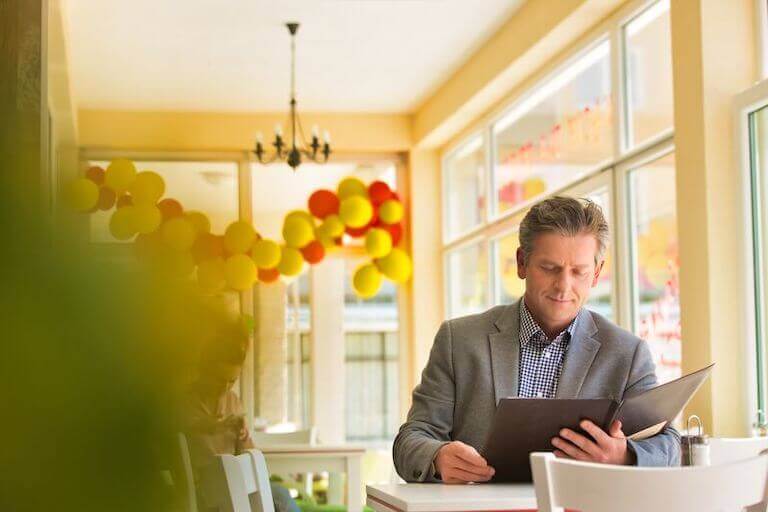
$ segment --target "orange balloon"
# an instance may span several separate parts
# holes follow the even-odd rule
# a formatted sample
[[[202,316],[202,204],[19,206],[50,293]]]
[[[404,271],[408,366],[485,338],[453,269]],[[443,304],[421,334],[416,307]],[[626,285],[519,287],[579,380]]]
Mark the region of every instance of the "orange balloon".
[[[105,171],[102,167],[96,166],[92,166],[85,172],[85,177],[97,185],[101,186],[104,183]]]
[[[323,219],[329,215],[334,214],[338,214],[340,205],[339,197],[333,192],[329,190],[318,190],[311,195],[308,202],[309,211],[316,217]]]
[[[370,198],[373,205],[377,206],[392,198],[392,191],[387,183],[380,181],[374,181],[368,188]]]
[[[133,198],[128,194],[125,193],[120,195],[117,199],[116,204],[117,209],[133,205]]]
[[[175,217],[180,217],[183,213],[183,208],[181,204],[177,200],[170,198],[165,198],[158,202],[157,206],[160,210],[164,222]]]
[[[201,233],[196,239],[192,247],[191,253],[196,263],[217,258],[224,258],[225,255],[223,237],[218,236],[208,233]]]
[[[277,268],[266,269],[258,268],[258,277],[259,281],[267,283],[275,282],[279,278],[280,274]]]
[[[98,209],[106,211],[111,209],[115,205],[116,199],[116,195],[114,191],[106,186],[102,186],[99,190],[99,196],[97,204]]]
[[[325,253],[325,249],[322,243],[316,239],[300,250],[305,260],[306,261],[311,264],[316,264],[323,260]]]

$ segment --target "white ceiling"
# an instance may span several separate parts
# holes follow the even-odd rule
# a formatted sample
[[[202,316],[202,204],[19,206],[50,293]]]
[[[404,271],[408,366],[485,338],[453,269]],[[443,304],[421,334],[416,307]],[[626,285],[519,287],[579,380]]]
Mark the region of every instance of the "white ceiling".
[[[524,0],[63,0],[72,84],[77,107],[99,109],[215,111],[282,111],[287,107],[289,90],[290,42],[284,21],[301,22],[297,38],[297,83],[299,107],[303,111],[412,112],[506,21]]]

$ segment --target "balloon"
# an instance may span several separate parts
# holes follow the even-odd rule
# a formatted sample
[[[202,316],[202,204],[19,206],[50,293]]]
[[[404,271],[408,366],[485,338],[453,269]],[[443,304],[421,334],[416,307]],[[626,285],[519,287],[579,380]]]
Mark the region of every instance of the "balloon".
[[[107,187],[101,187],[99,190],[99,195],[97,203],[97,209],[105,211],[112,209],[115,204],[116,200],[116,193]]]
[[[402,250],[394,247],[389,254],[383,258],[376,260],[378,267],[385,276],[395,282],[402,283],[408,280],[412,271],[412,264],[408,255]]]
[[[127,206],[131,206],[134,204],[133,201],[132,197],[128,194],[126,193],[122,193],[117,199],[116,204],[116,208],[119,209]]]
[[[69,183],[66,190],[65,201],[74,210],[80,212],[86,212],[97,206],[99,199],[99,188],[95,183],[88,179],[84,178],[79,178]]]
[[[162,249],[162,239],[158,231],[147,234],[139,234],[134,241],[134,246],[137,258],[140,261],[151,261],[156,258]]]
[[[251,258],[244,254],[235,254],[227,259],[225,265],[225,276],[226,282],[229,287],[239,291],[243,291],[252,287],[257,278],[257,269],[255,264]]]
[[[367,225],[370,221],[373,215],[373,208],[370,201],[366,198],[358,196],[353,196],[342,201],[340,208],[340,217],[342,221],[346,226],[354,228],[360,228]]]
[[[392,249],[392,238],[389,232],[380,228],[374,228],[369,230],[366,236],[365,245],[368,255],[374,258],[381,258],[387,255]]]
[[[323,219],[330,215],[338,213],[340,204],[339,199],[334,192],[327,190],[318,190],[311,195],[308,202],[309,211],[316,217]]]
[[[230,224],[227,228],[224,236],[225,248],[234,254],[238,254],[248,252],[252,246],[256,238],[256,234],[253,228],[248,222],[242,221],[237,221]]]
[[[391,199],[380,205],[379,212],[379,217],[384,224],[395,224],[401,221],[403,217],[403,207],[401,202]]]
[[[226,284],[225,269],[225,261],[221,258],[216,258],[201,262],[197,268],[197,278],[199,286],[204,290],[214,292],[222,290]]]
[[[173,250],[167,246],[163,246],[155,260],[152,262],[154,267],[157,271],[169,276],[185,278],[194,272],[195,267],[195,263],[190,253],[186,251],[179,251]]]
[[[338,191],[338,198],[342,201],[350,197],[356,196],[360,196],[364,198],[368,198],[368,192],[367,188],[363,182],[357,178],[353,177],[347,177],[339,183],[337,191]]]
[[[135,179],[137,174],[135,166],[130,160],[124,159],[116,159],[110,163],[105,172],[105,184],[115,191],[120,192],[127,190]]]
[[[281,249],[281,258],[277,268],[282,275],[291,276],[297,275],[302,271],[304,259],[300,251],[297,249],[291,247],[283,246]]]
[[[366,234],[369,229],[367,225],[361,228],[355,228],[347,227],[344,232],[353,238],[361,238]]]
[[[170,198],[165,198],[160,201],[157,205],[161,212],[164,222],[172,218],[181,216],[183,213],[183,208],[181,204],[177,200]]]
[[[368,188],[369,195],[371,202],[375,205],[379,205],[388,200],[392,198],[392,191],[387,183],[380,181],[374,181]]]
[[[191,223],[187,221],[185,217],[176,217],[164,223],[161,230],[164,242],[171,248],[177,251],[185,251],[191,249],[195,241],[196,233],[194,228]]]
[[[336,243],[334,237],[321,233],[317,233],[317,239],[322,245],[326,252],[327,252],[336,248]]]
[[[261,282],[268,283],[274,282],[279,279],[280,273],[277,268],[263,269],[260,268],[258,271],[258,278]]]
[[[343,235],[345,228],[344,224],[341,220],[338,215],[330,215],[325,218],[319,229],[321,229],[323,234],[332,237],[338,237]]]
[[[304,219],[297,216],[286,218],[283,227],[282,233],[287,245],[291,247],[300,248],[305,246],[314,239],[314,234],[313,226]]]
[[[353,277],[353,288],[358,295],[363,298],[369,298],[375,295],[380,289],[382,282],[382,278],[381,274],[374,264],[366,264],[357,268]]]
[[[546,191],[546,183],[540,178],[537,177],[528,179],[523,182],[523,195],[525,200],[532,198],[541,194]]]
[[[98,166],[92,166],[85,172],[85,177],[97,185],[99,186],[104,185],[105,173],[104,169]]]
[[[195,211],[189,211],[184,214],[187,221],[192,225],[195,230],[197,234],[210,233],[211,229],[210,221],[206,215],[201,212]]]
[[[195,240],[191,249],[191,253],[194,259],[197,263],[204,261],[224,257],[224,244],[223,237],[214,235],[209,233],[201,233]]]
[[[162,216],[159,210],[156,206],[147,204],[139,204],[131,207],[133,211],[132,216],[134,229],[139,233],[146,234],[154,232],[159,228],[162,221]]]
[[[281,257],[281,250],[279,245],[271,240],[262,239],[256,242],[253,247],[251,253],[255,263],[261,269],[270,269],[276,267],[280,261]]]
[[[319,241],[315,240],[300,250],[304,258],[308,263],[313,264],[319,263],[324,258],[325,254],[325,250],[324,245]]]
[[[129,206],[114,211],[110,218],[109,225],[110,232],[115,239],[120,240],[127,240],[133,237],[137,231],[134,226],[133,216],[135,207]]]
[[[389,224],[383,224],[376,226],[389,232],[392,239],[392,245],[397,246],[402,238],[403,232],[402,223],[387,225]]]
[[[157,203],[165,192],[165,183],[162,177],[153,171],[144,171],[138,173],[133,181],[128,188],[128,190],[133,198],[135,204],[153,204]]]

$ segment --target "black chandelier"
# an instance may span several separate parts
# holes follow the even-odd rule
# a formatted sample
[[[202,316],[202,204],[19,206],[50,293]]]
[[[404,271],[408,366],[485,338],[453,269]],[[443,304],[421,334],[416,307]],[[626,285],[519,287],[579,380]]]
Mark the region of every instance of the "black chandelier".
[[[257,134],[256,147],[254,152],[260,163],[267,164],[278,160],[285,161],[294,171],[302,162],[302,156],[316,163],[326,163],[331,152],[330,143],[330,135],[325,130],[322,145],[319,139],[319,131],[317,127],[313,127],[311,143],[307,143],[297,111],[297,105],[295,89],[295,36],[300,23],[285,23],[291,35],[291,92],[289,122],[290,128],[289,140],[290,148],[283,136],[282,127],[278,124],[275,128],[275,138],[271,145],[275,148],[271,155],[266,155],[261,134]]]

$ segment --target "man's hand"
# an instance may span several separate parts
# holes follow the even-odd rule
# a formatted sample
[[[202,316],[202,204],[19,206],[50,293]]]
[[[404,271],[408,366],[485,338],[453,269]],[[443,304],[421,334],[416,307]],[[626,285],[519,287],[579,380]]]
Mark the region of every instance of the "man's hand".
[[[444,483],[452,484],[489,481],[495,471],[474,448],[459,441],[455,441],[442,446],[435,457],[435,468]]]
[[[560,430],[560,437],[552,438],[552,445],[557,449],[553,452],[557,457],[574,459],[582,461],[621,465],[630,465],[635,463],[633,454],[627,447],[627,440],[621,429],[621,422],[615,420],[607,433],[589,420],[583,420],[580,425],[593,439],[586,437],[568,429]]]

